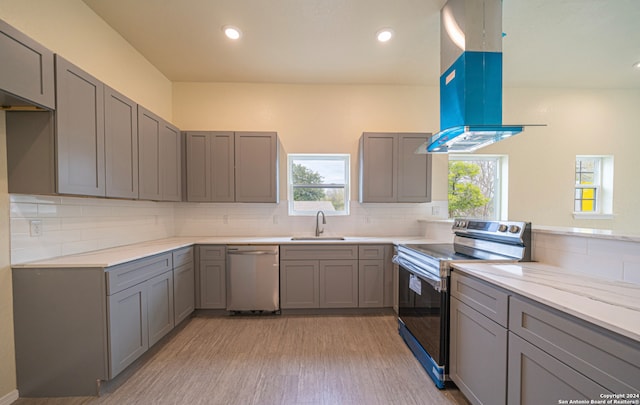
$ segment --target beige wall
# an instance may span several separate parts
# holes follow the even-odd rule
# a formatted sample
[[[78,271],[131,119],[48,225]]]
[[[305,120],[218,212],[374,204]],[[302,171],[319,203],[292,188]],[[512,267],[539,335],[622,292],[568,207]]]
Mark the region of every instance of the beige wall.
[[[208,83],[173,83],[174,123],[184,130],[268,130],[277,131],[281,144],[281,199],[286,201],[286,153],[350,153],[352,161],[352,199],[357,199],[357,162],[359,137],[365,131],[414,132],[428,132],[437,129],[439,118],[438,106],[433,104],[433,100],[438,100],[438,90],[433,87],[413,86],[317,85],[252,84]],[[434,160],[434,185],[433,200],[446,200],[446,156],[437,156]]]
[[[171,82],[143,57],[125,40],[80,0],[0,0],[0,18],[56,53],[85,70],[100,80],[166,119],[172,121]]]

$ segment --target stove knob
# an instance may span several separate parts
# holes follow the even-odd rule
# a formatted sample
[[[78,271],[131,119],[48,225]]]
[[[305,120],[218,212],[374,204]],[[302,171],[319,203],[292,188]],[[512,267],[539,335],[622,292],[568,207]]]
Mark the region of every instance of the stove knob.
[[[517,233],[519,232],[521,228],[519,226],[515,225],[511,225],[509,228],[509,232],[512,233]]]
[[[504,224],[501,224],[498,229],[499,232],[506,232],[508,228],[508,226]]]

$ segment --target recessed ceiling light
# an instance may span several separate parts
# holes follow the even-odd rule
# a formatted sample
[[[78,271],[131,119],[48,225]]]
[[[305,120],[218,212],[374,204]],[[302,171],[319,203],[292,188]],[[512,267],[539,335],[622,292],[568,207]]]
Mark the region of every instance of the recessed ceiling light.
[[[379,42],[387,42],[393,38],[394,32],[392,29],[388,28],[384,28],[380,30],[376,33],[376,37]]]
[[[236,40],[240,38],[242,34],[240,30],[236,27],[227,25],[227,26],[222,27],[224,33],[227,38],[234,40]]]
[[[633,65],[632,64],[633,68],[640,70],[640,61],[639,61],[637,63],[636,61]]]

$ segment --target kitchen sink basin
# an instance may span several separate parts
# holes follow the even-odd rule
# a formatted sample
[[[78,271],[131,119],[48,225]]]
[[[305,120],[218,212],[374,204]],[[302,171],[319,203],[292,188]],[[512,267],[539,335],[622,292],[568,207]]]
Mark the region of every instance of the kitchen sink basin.
[[[328,241],[341,241],[346,239],[344,237],[332,236],[319,236],[317,237],[313,236],[309,236],[307,237],[292,237],[291,240],[294,241],[313,241],[317,240]]]

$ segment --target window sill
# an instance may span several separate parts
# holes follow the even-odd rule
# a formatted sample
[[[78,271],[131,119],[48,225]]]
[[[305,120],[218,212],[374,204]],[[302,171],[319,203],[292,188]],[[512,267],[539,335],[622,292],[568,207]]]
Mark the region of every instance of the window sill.
[[[576,219],[598,220],[609,220],[614,219],[614,215],[612,214],[587,213],[581,212],[574,212],[573,214],[573,218]]]

